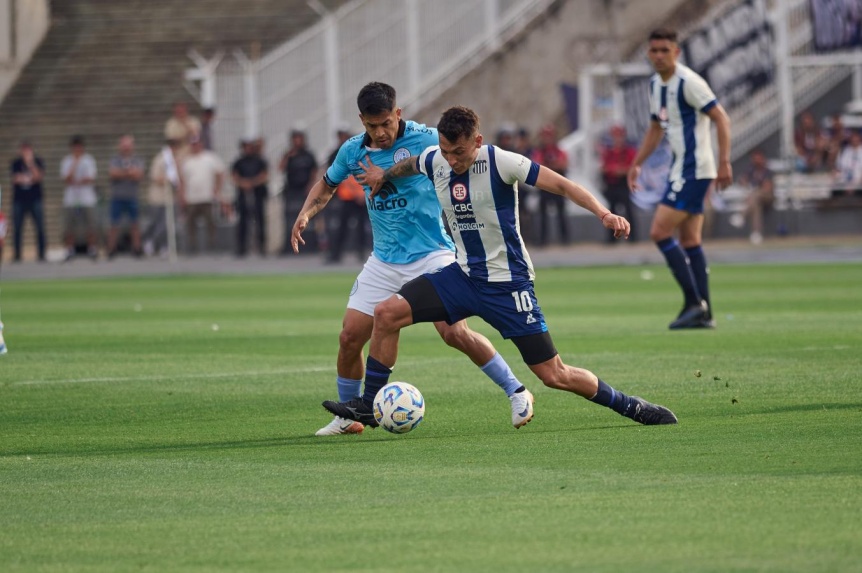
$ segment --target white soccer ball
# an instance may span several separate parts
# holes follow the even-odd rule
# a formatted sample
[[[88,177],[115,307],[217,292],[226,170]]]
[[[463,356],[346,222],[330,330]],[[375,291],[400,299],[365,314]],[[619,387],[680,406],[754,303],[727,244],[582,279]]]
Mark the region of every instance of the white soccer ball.
[[[378,391],[375,397],[373,405],[373,411],[375,419],[381,427],[390,432],[400,434],[409,432],[419,425],[424,416],[425,408],[424,398],[419,390],[414,386],[405,382],[390,382]]]

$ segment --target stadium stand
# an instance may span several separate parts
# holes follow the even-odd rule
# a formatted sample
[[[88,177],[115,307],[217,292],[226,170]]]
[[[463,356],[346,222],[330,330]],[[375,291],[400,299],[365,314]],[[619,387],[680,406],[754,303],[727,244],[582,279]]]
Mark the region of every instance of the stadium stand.
[[[108,188],[107,167],[119,135],[128,132],[136,136],[139,154],[148,161],[162,144],[162,130],[176,100],[194,101],[182,86],[183,71],[192,65],[186,54],[191,47],[206,56],[220,49],[247,48],[256,41],[264,51],[293,37],[320,18],[304,0],[257,0],[253,2],[235,2],[231,0],[197,0],[191,3],[168,0],[78,0],[51,2],[51,25],[46,37],[0,106],[0,147],[3,166],[3,207],[7,214],[12,198],[8,182],[8,166],[21,139],[31,139],[46,163],[46,232],[50,248],[60,245],[62,185],[58,168],[72,134],[83,133],[99,166],[98,190],[104,198]],[[26,232],[25,259],[33,259],[34,245],[32,233]],[[346,0],[323,0],[322,4],[332,10],[343,4]]]

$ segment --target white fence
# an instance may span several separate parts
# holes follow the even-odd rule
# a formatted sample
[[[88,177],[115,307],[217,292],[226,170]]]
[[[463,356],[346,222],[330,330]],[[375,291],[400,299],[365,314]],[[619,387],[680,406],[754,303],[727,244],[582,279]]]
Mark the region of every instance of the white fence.
[[[209,88],[201,91],[219,108],[215,150],[226,159],[236,156],[238,139],[249,136],[262,137],[266,143],[266,155],[273,166],[287,146],[288,132],[295,127],[307,132],[309,146],[322,160],[334,147],[336,127],[346,123],[355,133],[361,131],[355,99],[360,88],[370,81],[384,81],[398,89],[400,107],[419,106],[440,94],[547,9],[552,0],[363,0],[351,3],[330,14],[312,0],[310,4],[322,13],[321,22],[272,52],[259,58],[238,52],[226,56],[213,66],[215,74],[206,74],[200,62],[196,79],[210,79]],[[273,181],[271,190],[278,191],[278,181]]]

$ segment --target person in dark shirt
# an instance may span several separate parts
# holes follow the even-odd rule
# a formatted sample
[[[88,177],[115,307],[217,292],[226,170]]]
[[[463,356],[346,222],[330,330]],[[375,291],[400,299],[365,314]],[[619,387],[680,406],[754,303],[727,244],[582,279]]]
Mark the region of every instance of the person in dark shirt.
[[[266,239],[265,208],[268,192],[267,184],[269,176],[267,161],[261,155],[258,142],[252,139],[246,139],[241,142],[241,156],[234,163],[232,167],[232,178],[237,188],[236,205],[238,218],[237,233],[237,257],[244,257],[247,252],[247,239],[250,221],[254,219],[256,227],[256,241],[260,256],[266,256]]]
[[[30,142],[24,140],[20,146],[20,155],[11,162],[11,174],[13,190],[13,211],[12,215],[14,232],[14,261],[21,261],[23,224],[27,215],[31,216],[36,233],[38,261],[45,261],[45,246],[43,192],[44,163],[41,158],[37,157]]]
[[[370,223],[366,205],[364,190],[354,177],[350,176],[338,185],[335,196],[338,208],[333,212],[333,216],[327,221],[329,229],[329,244],[330,250],[327,259],[328,263],[339,263],[352,226],[355,228],[355,238],[352,245],[360,261],[364,261],[367,257],[368,252],[366,226]],[[332,152],[328,159],[328,165],[332,165],[335,161],[339,149],[352,135],[347,127],[342,127],[337,131],[338,145]]]
[[[604,186],[603,192],[612,213],[623,216],[631,223],[630,243],[635,241],[636,216],[627,181],[627,175],[637,152],[636,148],[627,141],[625,128],[620,125],[613,125],[610,131],[611,144],[602,150],[602,175]],[[612,232],[608,232],[606,242],[615,244],[615,239]]]
[[[314,155],[307,148],[306,133],[295,128],[290,134],[291,147],[283,156],[278,167],[284,174],[284,183],[283,192],[285,240],[280,254],[285,255],[292,253],[292,247],[290,243],[290,230],[303,205],[309,190],[315,181],[314,176],[318,166]],[[315,244],[310,244],[309,248],[314,248]]]

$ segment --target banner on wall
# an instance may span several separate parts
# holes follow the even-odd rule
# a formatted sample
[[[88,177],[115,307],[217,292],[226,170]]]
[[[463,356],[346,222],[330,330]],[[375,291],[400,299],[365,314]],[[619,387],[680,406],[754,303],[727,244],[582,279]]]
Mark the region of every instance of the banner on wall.
[[[774,44],[772,28],[768,19],[768,11],[765,0],[744,0],[710,24],[695,31],[681,43],[684,63],[698,73],[708,82],[721,104],[726,108],[732,108],[746,100],[752,93],[772,81],[774,72]]]
[[[819,52],[830,52],[838,50],[844,50],[859,49],[862,45],[862,0],[810,0],[811,18],[813,30],[815,49]]]

